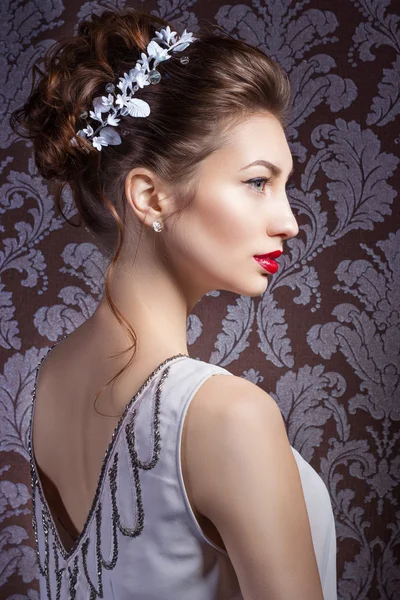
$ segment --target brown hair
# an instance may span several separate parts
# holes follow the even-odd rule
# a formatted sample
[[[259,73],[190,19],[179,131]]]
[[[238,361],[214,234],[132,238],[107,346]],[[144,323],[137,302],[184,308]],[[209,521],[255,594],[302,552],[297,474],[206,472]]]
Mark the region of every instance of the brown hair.
[[[43,56],[44,72],[35,64],[32,69],[32,89],[24,105],[11,114],[10,124],[14,132],[33,141],[34,157],[39,172],[43,178],[54,183],[57,209],[72,226],[62,211],[61,198],[65,185],[69,186],[81,219],[97,239],[105,251],[109,260],[106,272],[105,290],[107,301],[115,317],[131,338],[134,344],[114,357],[136,348],[136,333],[110,297],[110,279],[123,246],[126,204],[125,178],[134,167],[142,166],[150,169],[168,184],[173,184],[180,212],[189,205],[196,195],[196,173],[198,164],[224,143],[229,129],[245,117],[257,112],[268,112],[274,115],[285,129],[291,98],[289,79],[281,67],[260,50],[231,36],[216,26],[205,26],[193,34],[197,41],[157,66],[162,76],[160,83],[140,89],[136,97],[143,97],[151,108],[150,116],[143,118],[122,117],[117,127],[122,141],[120,145],[103,147],[100,152],[88,141],[76,136],[79,145],[73,146],[70,141],[85,124],[78,115],[91,108],[94,97],[105,94],[105,84],[115,81],[133,67],[159,29],[171,24],[161,18],[129,8],[121,9],[116,8],[79,23],[77,35],[57,41]],[[97,395],[128,368],[135,355],[135,349],[129,361],[102,389]],[[189,63],[184,65],[175,57],[189,56]]]

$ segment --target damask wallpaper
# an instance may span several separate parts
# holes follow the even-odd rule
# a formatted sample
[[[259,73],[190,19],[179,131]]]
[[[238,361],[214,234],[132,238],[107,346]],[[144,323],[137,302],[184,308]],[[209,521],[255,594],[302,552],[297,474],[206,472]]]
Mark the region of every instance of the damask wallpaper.
[[[288,194],[300,225],[300,235],[288,242],[288,249],[264,296],[253,298],[215,291],[202,298],[188,319],[187,331],[190,355],[220,365],[256,383],[274,396],[284,416],[290,442],[323,478],[330,492],[336,520],[337,541],[338,597],[342,600],[400,600],[400,517],[399,494],[400,468],[400,331],[399,324],[400,268],[399,154],[400,146],[400,5],[392,0],[249,0],[241,2],[193,0],[114,1],[4,0],[0,3],[1,109],[2,113],[0,179],[0,346],[1,350],[0,415],[0,596],[6,600],[39,599],[32,527],[27,435],[35,368],[49,346],[91,316],[102,294],[103,282],[99,277],[104,259],[86,229],[70,227],[55,212],[53,195],[37,172],[30,146],[13,135],[7,117],[29,95],[32,65],[58,37],[75,32],[79,20],[115,4],[151,11],[175,24],[179,31],[186,27],[195,33],[203,18],[217,24],[235,36],[257,46],[278,61],[289,74],[293,91],[293,110],[287,134],[295,165],[295,186]],[[73,220],[75,212],[68,197],[66,215]]]

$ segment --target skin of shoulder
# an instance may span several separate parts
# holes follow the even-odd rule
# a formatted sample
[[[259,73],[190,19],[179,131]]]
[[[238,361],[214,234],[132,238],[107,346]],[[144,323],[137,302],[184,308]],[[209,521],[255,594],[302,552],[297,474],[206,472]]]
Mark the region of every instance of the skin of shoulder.
[[[184,450],[191,495],[198,511],[214,524],[222,538],[238,578],[244,600],[294,600],[324,600],[299,471],[287,435],[285,424],[279,407],[272,397],[255,384],[241,377],[218,374],[207,379],[192,398],[185,419],[186,436]]]

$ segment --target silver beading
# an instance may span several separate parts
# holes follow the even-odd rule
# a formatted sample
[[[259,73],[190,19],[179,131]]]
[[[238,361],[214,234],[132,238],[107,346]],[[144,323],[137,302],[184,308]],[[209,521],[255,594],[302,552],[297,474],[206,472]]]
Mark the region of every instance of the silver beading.
[[[104,87],[109,96],[100,96],[93,99],[93,109],[89,113],[91,118],[102,123],[95,130],[89,123],[85,129],[78,130],[76,134],[85,139],[91,139],[91,143],[100,152],[103,146],[122,144],[121,136],[113,128],[117,126],[120,120],[117,116],[147,117],[150,113],[150,106],[146,101],[133,97],[136,91],[143,88],[147,85],[160,83],[161,75],[156,68],[159,63],[170,58],[170,52],[182,51],[191,43],[197,40],[192,33],[185,30],[180,37],[168,27],[155,32],[156,36],[147,44],[147,54],[141,52],[141,57],[130,71],[119,78],[117,86],[122,92],[114,95],[115,87],[114,83],[109,83]],[[184,56],[179,59],[182,64],[187,64],[190,57]],[[87,111],[83,111],[79,116],[83,119],[87,119],[88,115]],[[75,135],[70,141],[71,145],[78,146]],[[108,113],[106,121],[102,118],[102,113]],[[160,43],[166,44],[168,47],[162,47]],[[86,153],[90,151],[86,148]]]

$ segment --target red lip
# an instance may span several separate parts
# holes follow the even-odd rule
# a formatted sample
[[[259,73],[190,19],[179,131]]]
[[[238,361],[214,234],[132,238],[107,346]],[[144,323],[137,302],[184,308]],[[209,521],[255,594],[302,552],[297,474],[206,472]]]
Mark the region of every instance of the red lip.
[[[266,254],[260,255],[255,255],[256,258],[269,258],[274,259],[279,257],[282,253],[282,251],[281,250],[277,250]]]
[[[278,263],[273,259],[278,257],[282,254],[282,250],[278,250],[262,255],[255,255],[254,257],[257,262],[268,272],[272,274],[276,273],[279,267]]]

